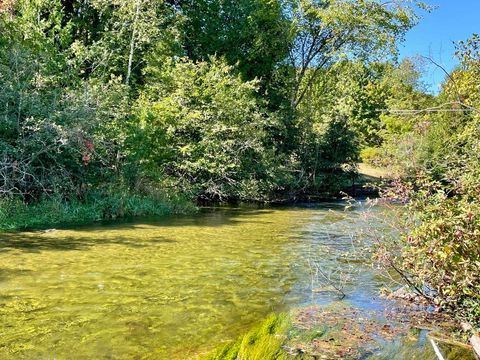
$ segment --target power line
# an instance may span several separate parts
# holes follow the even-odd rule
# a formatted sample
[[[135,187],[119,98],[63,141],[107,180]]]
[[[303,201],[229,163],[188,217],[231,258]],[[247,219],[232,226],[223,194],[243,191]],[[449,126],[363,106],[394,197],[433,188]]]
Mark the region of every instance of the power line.
[[[378,111],[384,113],[388,113],[402,115],[415,115],[423,113],[452,113],[459,112],[463,113],[468,112],[475,112],[479,109],[467,105],[460,102],[450,102],[438,106],[424,109],[378,109]],[[446,108],[446,106],[453,106],[450,108]],[[462,108],[458,108],[459,105]]]

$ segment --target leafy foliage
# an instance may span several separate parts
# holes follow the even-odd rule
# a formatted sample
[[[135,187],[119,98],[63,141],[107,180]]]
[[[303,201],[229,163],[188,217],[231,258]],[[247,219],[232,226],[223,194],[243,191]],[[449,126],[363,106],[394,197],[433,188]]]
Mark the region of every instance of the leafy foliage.
[[[49,197],[72,203],[92,201],[92,194],[111,197],[113,188],[147,197],[164,189],[185,194],[192,199],[209,201],[268,200],[286,199],[309,195],[335,197],[351,181],[361,144],[377,144],[381,125],[372,109],[384,101],[376,70],[367,63],[382,54],[394,54],[395,43],[418,20],[410,5],[393,2],[385,6],[376,1],[286,1],[272,0],[208,1],[119,0],[107,1],[17,0],[4,5],[0,14],[0,85],[5,91],[0,92],[0,186],[2,199],[15,199],[32,204]]]
[[[262,181],[266,179],[265,158],[270,152],[264,147],[265,128],[271,120],[263,111],[255,95],[258,86],[256,81],[243,82],[239,76],[233,73],[233,68],[220,59],[210,58],[210,62],[193,63],[187,60],[174,63],[159,75],[159,81],[152,75],[146,89],[137,105],[137,124],[143,133],[134,135],[138,145],[142,150],[141,156],[151,175],[162,174],[183,181],[179,185],[186,191],[191,191],[202,198],[222,200],[230,198],[254,198],[263,185]]]
[[[112,169],[112,160],[116,148],[110,144],[109,135],[117,135],[111,130],[122,113],[125,100],[123,88],[113,79],[107,83],[89,81],[77,86],[72,78],[70,69],[64,58],[55,50],[41,34],[29,40],[22,40],[8,22],[2,37],[1,71],[0,82],[2,89],[8,90],[0,93],[0,106],[3,110],[0,131],[1,180],[0,189],[4,195],[20,195],[26,200],[36,199],[44,194],[77,194],[79,197],[89,181],[101,181],[101,177],[95,178],[102,173],[107,176]]]
[[[193,60],[207,61],[213,55],[224,57],[228,64],[236,65],[245,80],[252,80],[256,78],[266,81],[271,78],[276,66],[283,61],[288,53],[291,40],[290,25],[284,14],[280,1],[250,0],[229,0],[225,1],[213,0],[188,0],[181,2],[181,8],[185,15],[185,45],[186,55]]]
[[[470,75],[477,73],[480,68],[478,53],[478,37],[474,36],[471,40],[460,44],[458,53],[463,65],[446,81],[437,100],[456,106],[459,111],[444,113],[424,113],[410,120],[412,125],[405,134],[411,137],[410,157],[418,161],[400,166],[408,176],[391,188],[397,197],[408,203],[403,217],[405,234],[395,246],[389,250],[389,257],[416,288],[442,308],[454,310],[459,317],[469,320],[478,327],[480,326],[480,247],[478,242],[480,234],[480,200],[479,196],[480,182],[480,130],[479,103],[474,88],[478,83],[478,79]],[[423,127],[418,126],[419,121],[428,125]],[[457,99],[463,99],[464,103],[459,103]],[[462,93],[467,89],[468,93]]]

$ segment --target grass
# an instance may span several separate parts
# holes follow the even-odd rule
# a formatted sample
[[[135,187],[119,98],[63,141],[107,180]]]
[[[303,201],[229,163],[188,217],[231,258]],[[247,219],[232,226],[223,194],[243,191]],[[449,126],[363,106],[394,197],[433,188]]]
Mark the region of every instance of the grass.
[[[115,192],[91,194],[83,201],[73,200],[67,201],[58,197],[49,197],[28,205],[19,199],[11,198],[0,199],[0,231],[22,230],[32,228],[42,228],[63,225],[73,225],[89,223],[98,221],[143,216],[162,216],[173,214],[192,212],[195,208],[193,204],[185,198],[174,194],[163,194],[145,195],[133,194],[120,190]]]

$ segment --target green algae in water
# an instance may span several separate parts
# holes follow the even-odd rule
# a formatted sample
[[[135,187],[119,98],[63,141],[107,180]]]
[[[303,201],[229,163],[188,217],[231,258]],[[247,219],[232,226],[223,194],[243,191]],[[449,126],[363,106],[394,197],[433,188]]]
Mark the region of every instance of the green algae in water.
[[[406,359],[433,360],[438,359],[429,340],[436,337],[436,333],[416,328],[420,324],[412,318],[412,323],[405,322],[405,317],[392,318],[379,311],[368,312],[358,308],[346,307],[344,300],[320,306],[304,306],[279,315],[273,314],[234,341],[219,347],[201,360],[233,360],[237,359],[260,360],[279,360],[298,359],[303,360],[326,359],[338,359],[353,360],[357,359],[384,360],[402,360]],[[438,339],[436,343],[446,360],[476,360],[473,351],[466,346],[451,345]]]
[[[0,359],[182,359],[197,358],[245,333],[272,312],[281,312],[292,307],[312,302],[321,304],[336,301],[336,297],[311,293],[311,278],[307,258],[313,255],[326,270],[345,265],[345,259],[338,254],[351,246],[351,234],[360,224],[361,211],[344,212],[342,206],[332,205],[319,208],[256,209],[230,209],[208,210],[193,216],[138,220],[133,222],[46,232],[0,234]],[[351,258],[356,269],[346,287],[349,302],[360,308],[382,308],[382,303],[374,299],[383,283],[361,259]]]
[[[290,325],[288,316],[286,314],[278,315],[272,314],[261,323],[250,330],[244,335],[240,337],[236,340],[220,347],[201,359],[203,360],[234,360],[238,359],[261,360],[271,359],[280,360],[287,360],[291,358],[282,348],[284,341],[286,332]]]
[[[323,217],[329,215],[328,223],[344,220],[343,212],[332,213],[324,209],[254,210],[232,210],[206,211],[194,216],[81,228],[44,233],[39,232],[4,234],[0,235],[0,359],[72,358],[121,359],[144,358],[189,359],[215,347],[221,342],[233,339],[271,312],[280,310],[304,300],[303,288],[308,285],[303,260],[306,249],[306,237],[296,231],[311,223],[320,224]]]

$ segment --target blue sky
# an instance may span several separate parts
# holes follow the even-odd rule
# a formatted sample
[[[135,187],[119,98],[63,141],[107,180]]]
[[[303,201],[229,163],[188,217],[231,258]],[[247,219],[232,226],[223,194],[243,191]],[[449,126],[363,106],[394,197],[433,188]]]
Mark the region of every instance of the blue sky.
[[[419,24],[407,34],[405,43],[400,46],[400,53],[402,58],[408,56],[423,55],[431,57],[443,66],[450,71],[458,64],[454,56],[455,48],[453,44],[454,41],[465,40],[470,37],[473,33],[480,33],[480,0],[422,0],[427,4],[439,7],[429,13],[421,12],[422,18]],[[438,86],[444,78],[444,72],[433,66],[425,66],[426,73],[423,80],[432,92],[438,91]]]

